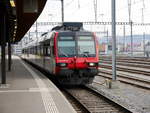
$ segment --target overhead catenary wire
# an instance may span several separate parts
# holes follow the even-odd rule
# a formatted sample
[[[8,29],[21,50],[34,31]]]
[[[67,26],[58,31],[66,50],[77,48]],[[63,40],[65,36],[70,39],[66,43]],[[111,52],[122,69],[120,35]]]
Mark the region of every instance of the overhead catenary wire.
[[[64,4],[65,7],[69,7],[74,1],[75,0],[71,0],[70,2]]]

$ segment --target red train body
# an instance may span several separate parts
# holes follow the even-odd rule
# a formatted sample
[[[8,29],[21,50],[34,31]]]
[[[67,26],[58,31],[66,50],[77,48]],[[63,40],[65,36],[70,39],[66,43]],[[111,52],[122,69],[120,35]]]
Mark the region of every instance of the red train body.
[[[53,30],[53,32],[49,33],[48,33],[43,37],[47,38],[43,41],[37,46],[29,47],[24,49],[23,51],[23,55],[22,57],[26,59],[44,69],[49,72],[56,77],[61,84],[74,85],[82,85],[92,83],[94,77],[98,72],[98,64],[99,60],[98,51],[98,43],[94,34],[94,33],[81,30],[74,31],[67,30],[63,28],[63,30]]]

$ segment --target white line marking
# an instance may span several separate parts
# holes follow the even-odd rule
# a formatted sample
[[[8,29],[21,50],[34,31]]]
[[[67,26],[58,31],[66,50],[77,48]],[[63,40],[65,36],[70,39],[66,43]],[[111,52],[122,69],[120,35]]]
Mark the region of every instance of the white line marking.
[[[15,92],[20,93],[25,92],[29,92],[29,90],[2,90],[4,91],[0,91],[0,93],[17,93]]]
[[[39,88],[41,89],[37,88],[30,88],[27,90],[0,90],[0,93],[14,93],[18,92],[16,93],[29,92],[27,93],[34,92],[54,92],[54,90],[52,88],[51,91],[46,88]]]
[[[59,112],[55,104],[55,102],[54,102],[52,97],[50,93],[49,94],[49,90],[46,85],[35,72],[30,69],[23,61],[20,60],[22,59],[19,59],[20,61],[24,66],[31,74],[35,80],[40,90],[40,91],[44,105],[46,113],[59,113]],[[44,89],[48,90],[48,92],[42,91],[42,88],[46,88]]]

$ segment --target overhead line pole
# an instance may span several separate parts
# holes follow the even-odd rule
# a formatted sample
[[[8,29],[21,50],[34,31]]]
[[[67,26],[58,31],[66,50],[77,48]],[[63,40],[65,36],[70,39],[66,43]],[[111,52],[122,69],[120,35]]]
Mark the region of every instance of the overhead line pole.
[[[117,1],[113,0],[111,2],[112,7],[111,5],[112,9],[112,72],[113,76],[112,74],[112,80],[115,81],[116,81],[116,16],[115,3]]]
[[[36,41],[36,47],[38,44],[38,40],[39,42],[38,37],[38,23],[36,19],[36,35],[37,41],[36,39],[37,43]]]
[[[146,49],[145,46],[145,31],[143,34],[143,54],[145,58]]]
[[[124,52],[127,52],[125,51],[126,49],[126,31],[125,26],[124,24],[123,29],[124,41]]]
[[[133,29],[133,23],[131,19],[131,0],[128,0],[128,6],[129,20],[130,26],[130,30],[131,44],[131,56],[133,56],[133,31],[132,33]]]
[[[95,22],[97,22],[97,0],[92,1],[94,2],[94,6],[95,18]]]
[[[134,22],[130,21],[130,27],[131,25],[130,29],[131,27],[130,33],[131,31],[131,56],[133,56],[133,23]]]
[[[62,24],[64,21],[64,0],[61,0],[61,7],[62,19]]]

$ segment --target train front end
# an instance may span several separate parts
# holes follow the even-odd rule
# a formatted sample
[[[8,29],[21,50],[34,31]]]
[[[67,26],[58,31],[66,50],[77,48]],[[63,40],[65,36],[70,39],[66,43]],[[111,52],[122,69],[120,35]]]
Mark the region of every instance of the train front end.
[[[95,76],[98,72],[98,64],[99,60],[98,51],[98,43],[96,40],[94,33],[90,32],[82,31],[63,31],[58,33],[58,37],[56,39],[56,74],[60,83],[68,85],[81,85],[93,83],[92,82]]]

